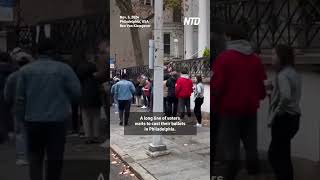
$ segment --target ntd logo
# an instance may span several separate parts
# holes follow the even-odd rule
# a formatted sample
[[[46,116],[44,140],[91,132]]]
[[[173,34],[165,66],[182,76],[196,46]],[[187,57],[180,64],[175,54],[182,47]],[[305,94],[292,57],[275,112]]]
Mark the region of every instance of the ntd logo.
[[[184,20],[184,25],[199,25],[200,23],[200,18],[198,17],[185,17]]]

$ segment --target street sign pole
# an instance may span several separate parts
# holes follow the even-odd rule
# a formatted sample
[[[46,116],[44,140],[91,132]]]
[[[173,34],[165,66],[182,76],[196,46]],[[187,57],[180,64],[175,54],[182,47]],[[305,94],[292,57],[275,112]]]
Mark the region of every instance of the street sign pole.
[[[154,52],[154,48],[155,50],[154,45],[154,40],[149,40],[149,69],[154,69],[154,56],[155,58]]]

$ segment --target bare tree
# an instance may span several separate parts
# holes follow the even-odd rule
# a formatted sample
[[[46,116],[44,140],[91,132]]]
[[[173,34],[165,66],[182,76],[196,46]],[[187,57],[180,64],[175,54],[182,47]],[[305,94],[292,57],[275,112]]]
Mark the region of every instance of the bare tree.
[[[142,49],[141,45],[139,32],[138,28],[134,27],[131,27],[130,30],[131,37],[133,48],[133,50],[137,66],[140,66],[144,64],[142,53]],[[131,0],[116,0],[116,4],[120,10],[120,14],[123,16],[135,15],[132,4]]]
[[[136,15],[143,19],[147,20],[151,20],[154,16],[154,12],[153,7],[149,5],[145,5],[139,0],[116,0],[116,4],[120,10],[120,15],[125,16],[129,16]],[[136,60],[136,65],[139,66],[144,65],[144,63],[142,53],[142,49],[140,40],[139,29],[135,27],[131,27],[130,30],[131,37],[133,48],[134,55]],[[178,5],[181,5],[182,0],[165,0],[165,7],[171,7],[173,8]]]

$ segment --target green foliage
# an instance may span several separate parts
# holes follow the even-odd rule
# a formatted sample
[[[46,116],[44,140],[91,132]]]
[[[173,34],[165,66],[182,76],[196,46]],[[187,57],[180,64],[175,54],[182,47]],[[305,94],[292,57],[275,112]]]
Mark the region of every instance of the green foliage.
[[[174,8],[172,9],[177,8],[181,7],[182,3],[182,0],[166,0],[164,1],[165,7]]]
[[[205,48],[205,49],[203,53],[203,57],[210,58],[210,49],[209,48]]]

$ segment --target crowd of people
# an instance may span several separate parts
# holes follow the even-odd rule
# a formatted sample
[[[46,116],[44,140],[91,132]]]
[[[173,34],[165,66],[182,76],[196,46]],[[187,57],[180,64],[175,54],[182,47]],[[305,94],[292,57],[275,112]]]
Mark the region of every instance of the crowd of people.
[[[301,78],[295,67],[295,60],[294,49],[287,45],[278,45],[273,49],[272,56],[273,69],[276,75],[274,79],[268,78],[264,67],[261,58],[257,55],[247,39],[247,34],[243,27],[239,25],[231,25],[225,29],[226,49],[219,54],[213,65],[213,75],[211,83],[211,112],[213,115],[212,123],[213,127],[213,140],[214,144],[212,144],[214,160],[221,161],[227,168],[224,178],[230,180],[235,180],[238,173],[240,157],[240,140],[243,143],[246,154],[246,167],[249,175],[256,175],[260,173],[257,143],[257,112],[261,101],[268,97],[270,102],[269,119],[269,124],[265,125],[271,128],[271,141],[268,153],[269,160],[275,174],[276,180],[294,180],[293,167],[291,159],[291,141],[294,136],[298,132],[301,113],[300,106],[300,102],[302,85]],[[214,171],[218,168],[214,166],[212,169]]]
[[[191,78],[185,69],[180,72],[174,71],[171,67],[170,71],[166,70],[164,74],[163,88],[164,96],[163,104],[164,114],[167,116],[178,116],[183,120],[187,115],[190,119],[192,115],[191,110],[191,98],[194,93],[194,101],[195,105],[194,110],[194,114],[197,120],[196,127],[202,127],[202,114],[201,107],[204,101],[204,87],[201,76],[196,76],[196,85],[194,86]],[[122,127],[123,123],[127,126],[129,118],[131,103],[142,109],[146,109],[151,112],[154,104],[153,101],[153,94],[154,88],[152,79],[143,74],[138,76],[136,80],[128,79],[128,74],[123,73],[120,80],[116,75],[112,80],[111,85],[111,94],[114,107],[118,107],[116,113],[119,113],[120,123],[119,123]]]
[[[106,102],[110,102],[105,97],[107,92],[102,88],[104,82],[106,82],[108,73],[106,68],[104,72],[97,68],[100,60],[105,60],[108,49],[105,42],[100,42],[95,56],[90,59],[88,56],[83,55],[77,57],[73,57],[77,62],[72,63],[65,61],[62,57],[57,54],[57,48],[55,42],[49,39],[44,39],[39,44],[36,53],[32,54],[27,49],[15,48],[10,54],[5,52],[0,52],[0,144],[4,144],[9,141],[15,140],[16,144],[16,165],[29,165],[29,175],[31,180],[59,180],[61,176],[66,140],[67,135],[75,134],[81,137],[84,135],[84,144],[102,143],[104,140],[102,129],[107,132],[106,127],[102,124],[101,113],[101,109],[107,110]]]

